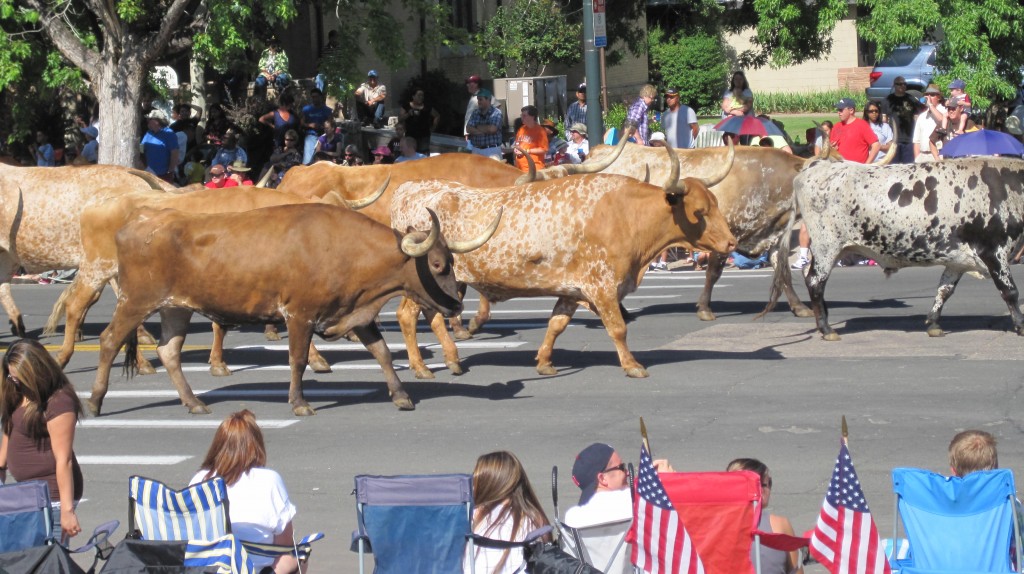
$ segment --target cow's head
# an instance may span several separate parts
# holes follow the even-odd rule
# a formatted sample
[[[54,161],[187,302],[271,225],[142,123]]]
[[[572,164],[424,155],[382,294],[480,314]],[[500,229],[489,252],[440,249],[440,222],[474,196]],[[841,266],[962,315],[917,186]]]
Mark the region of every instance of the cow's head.
[[[503,213],[501,209],[488,227],[475,238],[464,241],[452,241],[449,246],[441,232],[440,224],[436,213],[428,208],[432,227],[429,232],[416,231],[410,228],[401,241],[401,249],[411,260],[415,268],[416,284],[407,284],[406,295],[423,307],[435,310],[447,318],[461,312],[462,306],[453,268],[453,253],[465,253],[479,248],[495,233]]]
[[[670,175],[664,185],[665,199],[672,211],[674,220],[688,240],[698,249],[723,253],[730,253],[735,249],[736,240],[719,208],[717,199],[709,189],[726,178],[735,160],[735,147],[730,143],[727,159],[719,173],[707,178],[686,178],[679,180],[680,166],[674,151],[670,146],[665,149],[669,155]]]

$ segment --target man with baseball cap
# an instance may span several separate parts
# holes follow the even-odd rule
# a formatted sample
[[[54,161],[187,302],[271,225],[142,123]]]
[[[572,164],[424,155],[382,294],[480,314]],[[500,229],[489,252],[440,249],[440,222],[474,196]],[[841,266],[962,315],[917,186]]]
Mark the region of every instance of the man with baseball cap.
[[[467,136],[467,142],[469,142],[467,127],[471,116],[478,108],[478,94],[482,87],[482,81],[479,75],[473,74],[467,78],[465,83],[467,91],[470,95],[465,114],[464,129],[464,135]],[[490,107],[496,107],[496,103],[492,95],[489,99]]]
[[[924,91],[925,102],[927,107],[926,111],[919,114],[915,123],[913,139],[914,159],[915,163],[934,161],[938,159],[931,151],[930,137],[940,122],[944,121],[946,114],[946,109],[943,103],[943,97],[938,85],[930,84]]]
[[[503,119],[501,111],[492,104],[492,93],[486,89],[481,89],[476,93],[477,108],[471,115],[466,126],[467,140],[471,145],[472,153],[501,161],[503,160],[502,145],[502,135]]]
[[[574,124],[586,124],[586,118],[587,105],[586,96],[586,91],[587,87],[585,83],[581,83],[577,88],[576,93],[576,100],[568,106],[564,122],[566,129]],[[567,130],[566,136],[568,140],[570,136]]]
[[[830,132],[830,141],[832,145],[845,160],[860,163],[868,163],[870,159],[875,158],[880,148],[880,144],[877,136],[866,121],[856,116],[856,104],[851,98],[843,98],[835,105],[839,115],[839,120]]]
[[[695,111],[688,106],[682,103],[679,91],[675,88],[668,88],[665,93],[666,110],[662,114],[662,127],[668,144],[675,149],[688,149],[692,147],[693,141],[698,134],[699,128]]]
[[[893,163],[913,163],[914,156],[913,151],[913,131],[915,118],[921,106],[921,102],[908,93],[906,80],[903,76],[899,76],[894,79],[893,91],[881,101],[882,112],[896,123],[897,131],[896,144],[897,148]]]
[[[385,108],[384,101],[387,95],[386,85],[379,83],[377,71],[370,69],[367,75],[367,81],[361,84],[354,93],[356,97],[357,114],[364,126],[371,123],[375,129],[380,129],[383,123]]]

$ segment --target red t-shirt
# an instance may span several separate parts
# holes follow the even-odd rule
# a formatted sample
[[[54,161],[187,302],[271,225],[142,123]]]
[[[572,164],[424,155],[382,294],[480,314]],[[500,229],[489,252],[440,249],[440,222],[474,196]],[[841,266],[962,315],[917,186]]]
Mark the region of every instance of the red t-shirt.
[[[12,431],[8,439],[8,468],[12,476],[19,482],[31,480],[46,480],[49,484],[50,494],[52,501],[59,501],[60,497],[56,477],[56,463],[48,436],[37,442],[28,435],[28,430],[24,422],[25,406],[19,406],[11,415]],[[75,405],[71,397],[75,389],[69,385],[49,398],[44,416],[45,420],[49,421],[65,413],[75,413]],[[76,457],[72,452],[72,468],[74,488],[73,500],[81,500],[84,488],[84,482],[82,472]]]
[[[830,142],[845,160],[862,163],[867,163],[870,146],[879,140],[867,122],[860,118],[855,118],[850,124],[838,123],[832,129],[830,135]]]
[[[237,181],[229,177],[224,177],[226,178],[221,179],[221,185],[217,185],[217,181],[212,180],[204,185],[207,188],[215,189],[224,188],[235,187],[239,185]]]

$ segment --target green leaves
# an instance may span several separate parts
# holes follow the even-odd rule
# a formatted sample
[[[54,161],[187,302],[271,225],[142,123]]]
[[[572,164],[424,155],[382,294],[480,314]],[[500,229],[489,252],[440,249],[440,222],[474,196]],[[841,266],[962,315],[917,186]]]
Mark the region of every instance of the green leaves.
[[[725,55],[725,48],[720,36],[701,33],[687,35],[679,34],[672,38],[666,38],[665,33],[659,28],[655,28],[649,35],[649,51],[652,68],[660,73],[664,86],[678,89],[680,93],[680,101],[696,110],[718,110],[718,104],[726,83],[725,79],[729,72],[729,65]]]
[[[569,64],[579,62],[582,58],[582,24],[568,22],[559,5],[551,0],[519,0],[509,5],[500,6],[482,30],[471,39],[478,56],[487,63],[489,71],[496,77],[532,76],[541,74],[545,66],[553,62]]]

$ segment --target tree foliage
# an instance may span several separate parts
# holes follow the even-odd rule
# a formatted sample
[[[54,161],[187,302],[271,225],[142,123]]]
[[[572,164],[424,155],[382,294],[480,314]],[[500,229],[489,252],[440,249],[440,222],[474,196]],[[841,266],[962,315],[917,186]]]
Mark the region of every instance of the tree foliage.
[[[968,83],[968,93],[988,99],[1011,98],[1021,82],[1021,69],[1024,65],[1024,5],[1016,0],[963,0],[956,2],[936,2],[929,0],[861,0],[866,14],[858,23],[858,34],[876,43],[879,57],[884,56],[901,44],[917,45],[923,41],[938,41],[936,56],[937,68],[942,71],[938,79],[943,81],[953,78],[962,78]]]
[[[477,54],[487,63],[489,71],[496,77],[516,77],[541,75],[548,64],[556,61],[562,63],[576,63],[582,60],[582,24],[568,22],[559,4],[551,0],[518,0],[510,4],[500,6],[481,31],[473,37],[472,42]]]
[[[736,55],[740,67],[757,68],[767,65],[778,68],[821,58],[829,54],[832,48],[832,33],[837,23],[847,14],[848,6],[847,0],[755,0],[741,2],[738,8],[724,12],[723,26],[728,31],[742,33],[752,27],[754,35],[750,38],[754,47]]]
[[[716,109],[724,82],[730,70],[721,36],[717,34],[695,33],[691,35],[679,33],[670,38],[661,28],[654,28],[649,35],[649,50],[652,75],[660,76],[660,83],[666,88],[670,87],[678,89],[680,93],[680,101],[696,110]]]

